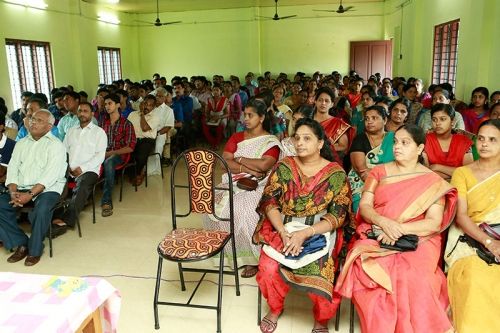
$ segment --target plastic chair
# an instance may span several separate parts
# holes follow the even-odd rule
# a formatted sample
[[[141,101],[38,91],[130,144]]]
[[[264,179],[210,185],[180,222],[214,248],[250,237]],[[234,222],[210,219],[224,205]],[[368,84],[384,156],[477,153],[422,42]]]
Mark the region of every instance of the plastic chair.
[[[155,329],[159,329],[158,305],[165,305],[200,308],[216,310],[217,314],[217,332],[221,333],[221,316],[223,281],[223,274],[234,275],[237,296],[240,295],[235,243],[234,228],[233,185],[229,167],[221,156],[214,152],[206,149],[194,148],[182,152],[173,163],[171,173],[171,193],[172,229],[159,244],[157,248],[159,256],[154,297],[154,309]],[[176,262],[178,266],[182,291],[186,290],[183,272],[198,272],[203,273],[187,302],[181,303],[158,301],[162,270],[163,259]],[[187,217],[192,213],[212,214],[217,220],[229,222],[230,231],[184,228],[177,228],[178,219]],[[190,303],[207,273],[218,273],[218,286],[217,305],[213,306]],[[220,191],[228,191],[230,200],[230,213],[229,218],[222,218],[215,214],[215,190]],[[205,260],[211,258],[220,254],[219,269],[185,268],[182,264]],[[177,188],[189,190],[189,207],[187,213],[182,214],[177,212],[176,201],[176,192]],[[229,177],[229,186],[225,188],[217,187],[215,181],[215,170],[217,165],[221,165]],[[224,271],[224,248],[230,241],[234,260],[233,271]],[[188,185],[178,185],[179,177],[176,177],[176,169],[180,162],[185,163],[187,168]]]

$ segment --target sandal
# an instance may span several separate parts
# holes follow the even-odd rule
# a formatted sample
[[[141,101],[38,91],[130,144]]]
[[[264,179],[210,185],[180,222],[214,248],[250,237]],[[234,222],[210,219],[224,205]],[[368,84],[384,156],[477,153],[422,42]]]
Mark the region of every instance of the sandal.
[[[274,322],[269,319],[266,317],[264,317],[261,321],[260,325],[260,329],[262,333],[271,333],[275,331],[277,327],[277,322]]]
[[[102,208],[102,212],[101,213],[102,217],[107,217],[112,215],[113,214],[113,210],[112,205],[108,204],[104,204],[100,207]]]
[[[329,333],[329,331],[327,327],[322,327],[324,328],[320,328],[312,329],[311,333]]]
[[[243,270],[240,276],[243,278],[250,278],[254,276],[258,273],[258,266],[247,265]]]

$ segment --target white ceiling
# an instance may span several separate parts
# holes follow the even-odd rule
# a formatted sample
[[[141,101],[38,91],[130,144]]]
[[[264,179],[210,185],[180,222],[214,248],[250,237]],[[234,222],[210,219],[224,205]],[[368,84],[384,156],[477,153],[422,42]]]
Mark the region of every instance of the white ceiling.
[[[273,7],[275,4],[274,0],[159,0],[159,12],[166,12],[191,11],[201,10],[220,9],[258,7]],[[117,0],[82,0],[82,1],[99,5],[118,11],[132,13],[156,13],[156,0],[120,0],[116,4]],[[278,6],[318,5],[331,5],[331,9],[334,10],[338,8],[340,0],[278,0]],[[343,7],[354,6],[358,3],[375,2],[383,2],[386,0],[343,0]]]

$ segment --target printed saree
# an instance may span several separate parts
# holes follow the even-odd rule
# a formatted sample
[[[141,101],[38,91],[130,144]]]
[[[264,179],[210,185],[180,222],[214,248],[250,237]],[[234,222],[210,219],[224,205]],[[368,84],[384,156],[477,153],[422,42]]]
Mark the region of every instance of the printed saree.
[[[390,162],[394,160],[393,150],[394,132],[386,132],[381,144],[371,150],[365,155],[365,159],[367,167],[371,169],[377,165],[386,163]],[[353,204],[352,209],[355,214],[357,212],[364,184],[363,180],[359,176],[356,171],[352,167],[348,175],[352,193],[352,200]]]
[[[279,209],[284,217],[284,223],[296,217],[310,217],[303,220],[305,224],[313,224],[314,216],[322,211],[327,213],[320,218],[329,220],[331,224],[337,228],[341,227],[349,217],[350,199],[350,192],[345,172],[337,163],[331,162],[314,176],[309,178],[302,174],[293,157],[285,157],[275,168],[271,174],[258,207],[258,211],[261,217],[254,234],[254,243],[268,244],[278,251],[283,250],[283,244],[280,236],[266,217],[266,212],[273,208]],[[280,274],[286,283],[300,289],[323,297],[331,301],[333,297],[333,286],[335,270],[337,263],[336,259],[342,242],[341,234],[337,233],[337,239],[329,254],[299,269],[290,269],[280,265]]]
[[[500,305],[500,265],[488,265],[478,257],[475,251],[465,243],[458,241],[459,236],[464,233],[457,225],[453,225],[449,231],[447,247],[445,253],[445,259],[449,268],[448,275],[448,288],[453,317],[454,325],[458,332],[463,333],[488,332],[500,332],[500,323],[498,319],[498,309]],[[452,185],[456,186],[460,196],[467,199],[467,214],[473,222],[478,224],[485,222],[492,224],[500,223],[500,171],[479,183],[468,167],[464,166],[456,169],[452,179]]]
[[[258,221],[259,217],[255,209],[259,202],[265,185],[267,181],[267,177],[259,181],[258,187],[253,191],[247,191],[240,189],[234,183],[234,191],[233,195],[235,230],[236,252],[239,265],[257,265],[260,252],[260,247],[252,244],[252,236]],[[251,158],[259,158],[263,156],[266,151],[275,146],[281,147],[279,140],[273,135],[265,135],[254,138],[245,140],[238,143],[234,158],[244,157]],[[227,218],[229,215],[229,195],[227,191],[222,192],[216,192],[215,203],[215,211],[218,216]],[[209,229],[220,229],[221,223],[225,229],[229,231],[229,223],[216,220],[212,215],[204,215],[203,219],[205,226]],[[221,183],[217,187],[228,187],[228,174],[223,174]],[[232,257],[232,249],[225,250],[225,255],[228,260],[226,264],[231,265]],[[233,175],[233,181],[250,175],[242,173]]]
[[[363,220],[358,213],[358,226],[356,231],[359,237],[348,255],[336,287],[336,291],[346,297],[352,298],[359,314],[362,332],[377,333],[387,332],[414,333],[432,333],[453,332],[452,326],[446,312],[448,305],[445,276],[439,267],[442,246],[440,232],[420,239],[417,250],[410,252],[398,252],[381,248],[376,240],[367,239],[366,233],[372,226]],[[449,225],[454,215],[456,206],[456,190],[436,174],[429,172],[392,176],[386,176],[385,165],[380,165],[373,168],[364,187],[374,193],[374,209],[380,214],[400,223],[412,223],[423,219],[428,208],[435,203],[444,203],[444,211],[441,227],[442,231]]]

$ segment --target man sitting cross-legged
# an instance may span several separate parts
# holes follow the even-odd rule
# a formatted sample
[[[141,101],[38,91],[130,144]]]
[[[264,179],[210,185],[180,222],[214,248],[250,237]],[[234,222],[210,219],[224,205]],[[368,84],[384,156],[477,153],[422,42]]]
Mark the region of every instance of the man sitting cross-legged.
[[[101,214],[104,218],[113,214],[112,197],[112,192],[115,181],[115,170],[117,166],[124,163],[129,160],[131,154],[134,150],[136,143],[136,137],[132,123],[120,115],[119,109],[120,105],[120,97],[115,94],[110,94],[104,97],[105,109],[107,114],[100,118],[99,125],[103,129],[107,136],[107,145],[104,164],[103,163],[105,180],[103,188],[103,193],[101,201],[101,206],[102,210]]]
[[[52,218],[52,209],[58,201],[66,183],[65,173],[67,168],[66,153],[63,143],[50,132],[55,120],[53,116],[48,110],[43,109],[33,114],[29,124],[29,135],[16,144],[10,160],[7,172],[6,183],[10,193],[0,194],[0,238],[7,249],[16,249],[15,253],[8,258],[8,262],[13,263],[26,258],[25,265],[32,266],[39,262],[44,247],[43,242]],[[21,207],[33,201],[34,208],[29,214],[29,220],[31,224],[31,235],[29,238],[18,225],[16,215],[16,207]]]
[[[82,210],[98,179],[101,165],[103,163],[107,145],[107,138],[103,129],[92,123],[93,113],[93,108],[91,104],[87,102],[79,103],[77,114],[79,121],[79,126],[71,128],[67,132],[64,140],[64,144],[68,153],[68,158],[71,180],[76,182],[68,208],[64,211],[55,211],[52,230],[52,238],[56,237],[66,232],[67,226],[74,227],[79,215]]]

